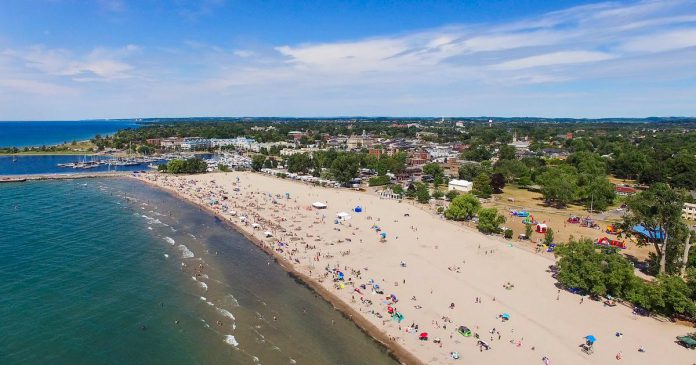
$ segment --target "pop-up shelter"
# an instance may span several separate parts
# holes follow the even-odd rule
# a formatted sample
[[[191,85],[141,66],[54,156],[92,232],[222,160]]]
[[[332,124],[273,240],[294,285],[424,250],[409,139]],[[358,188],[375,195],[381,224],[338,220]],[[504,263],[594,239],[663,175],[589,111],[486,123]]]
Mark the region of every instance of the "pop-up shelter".
[[[546,224],[542,223],[537,223],[535,231],[538,233],[546,233],[548,229],[548,227]]]
[[[325,209],[327,208],[327,204],[320,202],[316,202],[312,204],[312,208],[313,207],[317,209]]]

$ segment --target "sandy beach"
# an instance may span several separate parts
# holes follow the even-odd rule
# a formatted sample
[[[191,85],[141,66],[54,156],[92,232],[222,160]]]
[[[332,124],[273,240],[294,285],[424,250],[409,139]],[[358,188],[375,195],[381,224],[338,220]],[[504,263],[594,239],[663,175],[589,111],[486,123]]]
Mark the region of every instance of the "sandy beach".
[[[409,203],[382,199],[371,193],[325,188],[249,172],[231,172],[188,176],[172,176],[155,173],[139,174],[137,178],[211,210],[278,258],[278,262],[332,302],[364,329],[392,350],[401,361],[408,364],[544,364],[544,356],[550,364],[606,364],[613,363],[646,364],[654,363],[691,364],[696,361],[694,352],[677,345],[674,338],[694,330],[685,326],[636,315],[626,306],[606,307],[601,303],[559,289],[548,268],[555,263],[550,253],[537,254],[499,238],[483,235],[455,222],[446,221]],[[588,334],[597,338],[593,354],[586,354],[580,347]],[[469,327],[473,335],[467,338],[456,331],[461,326]],[[314,202],[326,203],[327,209],[312,208]],[[345,220],[337,218],[338,213],[347,213]],[[452,352],[459,353],[459,360],[453,359]],[[420,339],[422,333],[427,333],[427,340]],[[643,345],[645,352],[637,351]]]

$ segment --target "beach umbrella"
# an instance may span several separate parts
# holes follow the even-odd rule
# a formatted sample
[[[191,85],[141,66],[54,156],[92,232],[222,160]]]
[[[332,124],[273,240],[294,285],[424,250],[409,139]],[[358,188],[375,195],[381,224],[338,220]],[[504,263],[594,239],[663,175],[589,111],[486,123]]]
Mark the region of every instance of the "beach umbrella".
[[[591,335],[589,335],[584,338],[590,343],[594,343],[596,340],[595,336]]]
[[[511,319],[510,318],[510,315],[508,313],[504,313],[500,316],[503,318],[507,320]]]
[[[383,239],[387,237],[387,233],[386,232],[382,232],[380,235]]]

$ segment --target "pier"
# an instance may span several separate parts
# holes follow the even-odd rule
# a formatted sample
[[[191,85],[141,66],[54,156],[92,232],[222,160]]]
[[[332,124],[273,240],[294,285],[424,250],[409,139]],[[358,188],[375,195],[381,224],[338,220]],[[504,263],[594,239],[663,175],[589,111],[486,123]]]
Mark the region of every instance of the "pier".
[[[135,172],[106,172],[84,173],[68,173],[42,174],[20,175],[0,175],[0,183],[11,183],[16,182],[16,183],[29,181],[46,180],[60,180],[75,179],[117,177],[124,177],[132,174]]]

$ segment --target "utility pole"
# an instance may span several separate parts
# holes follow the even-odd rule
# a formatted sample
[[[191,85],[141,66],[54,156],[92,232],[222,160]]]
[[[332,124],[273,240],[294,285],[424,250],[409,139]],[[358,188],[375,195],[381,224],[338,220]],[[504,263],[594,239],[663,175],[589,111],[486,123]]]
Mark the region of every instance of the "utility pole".
[[[594,212],[593,211],[593,200],[594,192],[592,192],[591,197],[591,202],[590,213]]]

